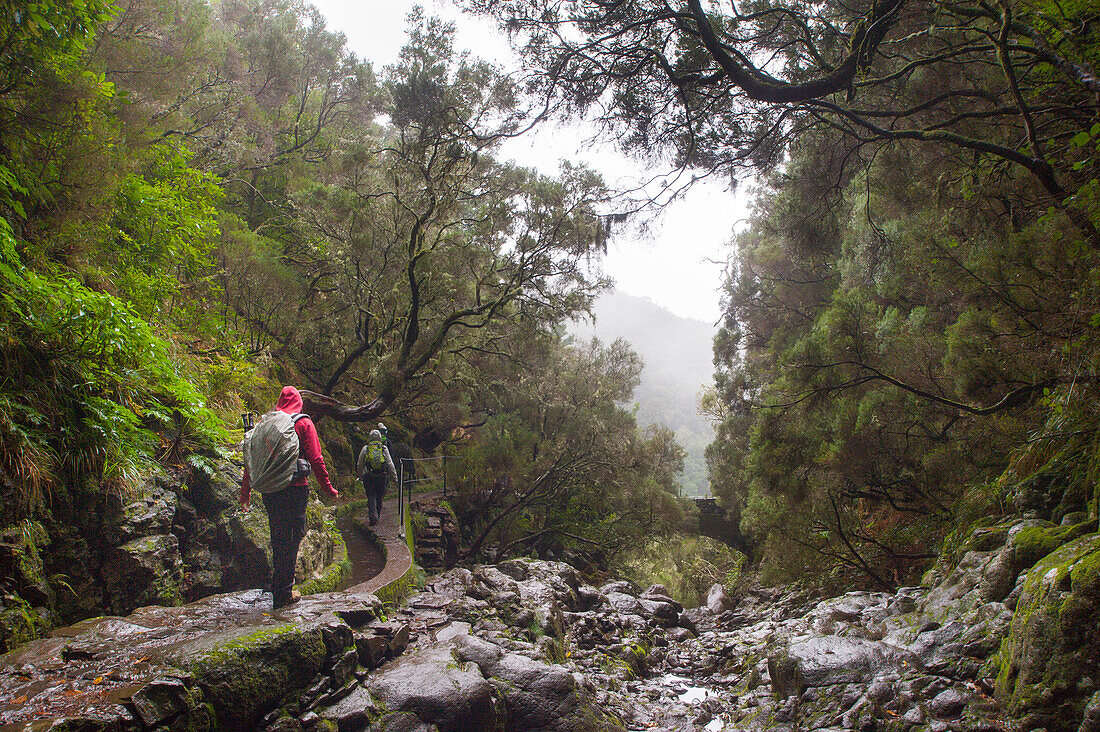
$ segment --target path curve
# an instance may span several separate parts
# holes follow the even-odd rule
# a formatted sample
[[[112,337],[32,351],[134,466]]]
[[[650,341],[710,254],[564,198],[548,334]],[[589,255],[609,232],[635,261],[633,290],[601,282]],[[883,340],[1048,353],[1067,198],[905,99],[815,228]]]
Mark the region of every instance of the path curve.
[[[397,497],[395,496],[383,501],[383,508],[378,523],[369,529],[379,538],[385,547],[386,563],[381,572],[373,577],[359,584],[346,588],[345,592],[361,592],[374,593],[401,578],[410,570],[414,559],[404,539],[399,538],[399,514]]]

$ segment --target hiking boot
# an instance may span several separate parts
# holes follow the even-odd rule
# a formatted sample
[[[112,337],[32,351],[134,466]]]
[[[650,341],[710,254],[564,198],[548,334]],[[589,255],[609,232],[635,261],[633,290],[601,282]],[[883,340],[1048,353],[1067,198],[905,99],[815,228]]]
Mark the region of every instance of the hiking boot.
[[[276,609],[290,605],[299,601],[301,597],[300,591],[292,590],[289,596],[285,598],[281,598],[277,600],[273,600],[273,609]]]

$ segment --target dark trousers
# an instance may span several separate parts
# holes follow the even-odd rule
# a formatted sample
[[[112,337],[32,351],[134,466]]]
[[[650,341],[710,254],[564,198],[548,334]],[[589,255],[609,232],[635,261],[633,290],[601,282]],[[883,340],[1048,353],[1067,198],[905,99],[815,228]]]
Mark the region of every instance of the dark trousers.
[[[384,474],[380,476],[374,476],[368,473],[362,477],[364,488],[368,503],[368,512],[370,525],[376,524],[382,509],[382,501],[385,494],[387,482],[387,478]]]
[[[268,516],[272,551],[272,591],[274,604],[278,605],[289,600],[293,584],[299,546],[306,532],[306,509],[309,497],[309,485],[292,485],[278,492],[263,495],[264,506]]]

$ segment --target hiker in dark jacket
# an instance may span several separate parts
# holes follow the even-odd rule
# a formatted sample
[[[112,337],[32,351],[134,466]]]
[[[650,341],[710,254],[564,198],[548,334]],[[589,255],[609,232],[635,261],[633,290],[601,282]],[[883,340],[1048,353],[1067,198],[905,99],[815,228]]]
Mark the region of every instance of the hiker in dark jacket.
[[[391,478],[396,483],[398,479],[393,461],[380,430],[375,429],[371,431],[367,442],[360,451],[357,461],[357,473],[362,479],[368,502],[369,523],[373,527],[377,522],[382,509],[382,500],[386,491],[387,481]]]
[[[272,580],[273,608],[279,608],[297,601],[301,596],[293,587],[293,583],[299,545],[306,532],[306,509],[309,497],[308,473],[292,479],[287,487],[276,492],[262,494],[264,507],[268,516],[272,551]],[[293,424],[299,443],[300,456],[307,461],[320,489],[333,498],[339,498],[339,493],[333,486],[321,451],[321,447],[315,426],[308,416],[302,416]],[[285,386],[274,408],[288,414],[299,414],[303,406],[302,398],[297,388]],[[251,505],[251,478],[246,464],[240,491],[240,507],[247,512]]]

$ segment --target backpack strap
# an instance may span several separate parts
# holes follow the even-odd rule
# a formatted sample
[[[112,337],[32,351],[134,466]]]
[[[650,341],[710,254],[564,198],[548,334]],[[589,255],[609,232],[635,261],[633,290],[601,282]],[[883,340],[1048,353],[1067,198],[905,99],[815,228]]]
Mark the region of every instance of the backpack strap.
[[[290,415],[293,424],[297,425],[295,424],[300,420],[304,418],[309,418],[309,415],[305,413],[294,413]],[[299,458],[305,454],[305,446],[300,444],[299,449]]]

